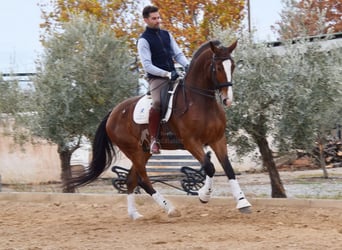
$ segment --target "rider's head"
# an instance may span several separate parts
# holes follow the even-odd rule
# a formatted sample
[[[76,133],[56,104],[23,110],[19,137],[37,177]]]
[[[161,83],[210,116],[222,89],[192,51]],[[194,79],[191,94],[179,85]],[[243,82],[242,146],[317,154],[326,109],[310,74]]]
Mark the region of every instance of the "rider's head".
[[[152,6],[148,6],[144,7],[142,14],[145,22],[149,28],[155,29],[159,29],[160,28],[161,18],[160,16],[158,7]]]

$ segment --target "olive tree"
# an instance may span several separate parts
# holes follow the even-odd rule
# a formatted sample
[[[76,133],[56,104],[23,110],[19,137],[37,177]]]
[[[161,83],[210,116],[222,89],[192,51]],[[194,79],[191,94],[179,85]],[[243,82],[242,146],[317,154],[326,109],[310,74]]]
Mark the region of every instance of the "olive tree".
[[[239,152],[247,152],[257,147],[261,156],[263,165],[269,172],[272,190],[272,197],[278,198],[282,198],[286,197],[286,193],[278,172],[275,165],[270,138],[272,138],[275,131],[275,121],[279,114],[282,99],[281,95],[284,90],[282,85],[281,62],[280,58],[274,55],[272,51],[263,44],[256,44],[247,38],[244,40],[240,40],[238,49],[234,55],[237,61],[237,68],[234,75],[234,93],[235,103],[233,107],[227,110],[228,122],[228,136],[232,143],[239,146]]]
[[[286,193],[275,164],[273,151],[300,149],[307,149],[317,141],[318,132],[328,130],[335,123],[337,118],[333,114],[341,110],[341,101],[338,101],[340,89],[341,75],[341,48],[323,50],[319,43],[302,40],[295,44],[289,43],[276,48],[266,44],[257,44],[252,41],[250,36],[241,36],[234,55],[237,65],[234,75],[234,94],[235,102],[233,106],[227,110],[228,124],[227,134],[230,144],[238,146],[238,153],[246,153],[258,147],[264,167],[268,170],[270,176],[272,191],[272,197],[286,197]],[[224,43],[227,33],[220,31],[218,36]]]
[[[130,65],[133,61],[128,54],[125,42],[116,38],[109,27],[99,22],[94,17],[75,16],[68,22],[63,24],[63,30],[54,33],[52,37],[45,42],[45,50],[37,65],[37,76],[34,81],[33,111],[35,115],[29,120],[30,130],[35,135],[58,145],[58,153],[60,157],[62,173],[61,177],[63,184],[70,176],[70,161],[72,153],[82,144],[82,138],[92,139],[98,125],[102,119],[116,103],[123,99],[131,96],[135,93],[138,82],[138,76],[130,70]],[[65,187],[63,192],[75,192],[71,188]]]
[[[282,67],[283,73],[288,79],[282,83],[286,90],[283,94],[283,104],[281,108],[281,114],[278,126],[277,140],[281,143],[279,145],[284,151],[292,148],[299,149],[312,153],[312,149],[318,147],[319,153],[317,156],[313,154],[323,171],[324,177],[328,179],[328,175],[325,165],[325,160],[323,156],[323,148],[331,134],[331,130],[338,124],[342,124],[342,87],[341,83],[342,79],[342,48],[335,45],[328,40],[319,42],[299,43],[291,50],[291,54],[285,57]]]

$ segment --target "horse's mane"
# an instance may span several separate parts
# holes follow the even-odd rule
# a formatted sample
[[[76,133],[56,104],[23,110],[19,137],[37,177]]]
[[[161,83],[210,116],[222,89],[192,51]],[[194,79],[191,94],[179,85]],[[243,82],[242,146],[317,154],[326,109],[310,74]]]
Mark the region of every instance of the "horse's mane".
[[[192,60],[194,60],[205,50],[210,46],[210,42],[211,42],[216,46],[218,46],[220,43],[220,41],[216,40],[212,40],[214,41],[209,41],[204,43],[195,51],[193,55]]]

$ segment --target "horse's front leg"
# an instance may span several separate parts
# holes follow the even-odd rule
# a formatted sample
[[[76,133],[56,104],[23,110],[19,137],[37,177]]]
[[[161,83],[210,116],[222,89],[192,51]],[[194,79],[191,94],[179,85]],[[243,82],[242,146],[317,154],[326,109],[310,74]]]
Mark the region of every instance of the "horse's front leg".
[[[198,194],[199,198],[202,203],[206,203],[210,200],[213,189],[213,177],[215,173],[215,168],[211,161],[210,160],[210,152],[209,152],[205,154],[205,152],[202,147],[200,143],[195,144],[195,143],[189,144],[191,143],[187,143],[185,148],[197,159],[198,159],[206,174],[205,185],[198,190]]]
[[[210,152],[209,152],[205,155],[204,162],[202,165],[205,171],[206,175],[205,183],[203,187],[199,189],[198,194],[199,198],[202,203],[206,203],[210,201],[211,195],[213,191],[213,177],[215,173],[215,168],[211,161],[210,160]]]
[[[237,204],[236,208],[241,212],[245,213],[249,213],[251,212],[249,208],[251,207],[251,204],[249,203],[240,187],[240,186],[235,176],[235,174],[231,164],[228,158],[228,156],[225,156],[224,160],[222,165],[227,176],[228,176],[229,182],[231,189],[232,194]]]
[[[178,217],[182,214],[173,206],[171,202],[164,198],[163,195],[154,189],[147,175],[146,171],[145,166],[138,167],[135,165],[130,172],[130,176],[134,177],[135,176],[138,183],[145,191],[147,193],[152,196],[155,202],[167,213],[169,217]],[[133,191],[137,185],[133,182],[127,181],[128,193],[128,212],[130,217],[135,220],[143,216],[139,213],[138,213],[135,206],[134,195]]]
[[[212,149],[215,151],[216,155],[224,170],[228,178],[231,189],[232,194],[234,198],[237,203],[237,208],[240,212],[247,213],[251,212],[250,210],[251,204],[249,203],[240,187],[240,186],[236,178],[235,173],[228,157],[227,152],[226,142],[224,138],[219,144],[211,145]]]

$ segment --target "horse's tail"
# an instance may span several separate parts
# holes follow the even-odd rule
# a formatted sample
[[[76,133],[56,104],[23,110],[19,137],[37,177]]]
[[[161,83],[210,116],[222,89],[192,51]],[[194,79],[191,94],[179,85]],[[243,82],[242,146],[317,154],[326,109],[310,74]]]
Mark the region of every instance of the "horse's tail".
[[[93,143],[92,148],[92,159],[88,167],[82,171],[79,175],[75,177],[71,177],[68,181],[68,187],[74,187],[74,188],[85,185],[90,183],[99,177],[105,170],[109,168],[112,162],[116,158],[116,154],[113,145],[110,140],[107,134],[106,129],[106,124],[110,113],[108,113],[99,125],[96,132]]]

